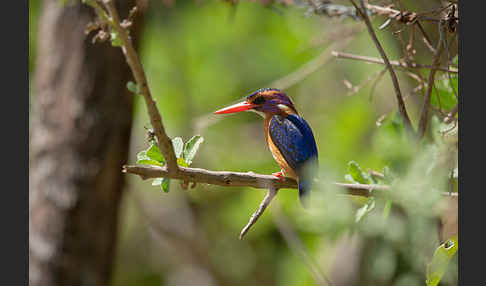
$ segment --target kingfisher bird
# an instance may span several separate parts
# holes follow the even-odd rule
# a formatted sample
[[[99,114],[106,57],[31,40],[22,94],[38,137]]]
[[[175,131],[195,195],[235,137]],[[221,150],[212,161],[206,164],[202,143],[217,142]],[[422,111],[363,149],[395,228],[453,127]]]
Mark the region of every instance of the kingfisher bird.
[[[294,178],[298,183],[299,198],[303,206],[307,207],[307,198],[311,188],[313,180],[318,168],[318,153],[316,144],[313,133],[309,125],[298,113],[292,101],[283,91],[273,88],[262,88],[248,95],[244,101],[221,109],[213,113],[218,114],[234,113],[244,111],[253,111],[260,115],[264,118],[264,126],[266,142],[275,160],[282,170],[272,174],[282,180],[286,177]]]

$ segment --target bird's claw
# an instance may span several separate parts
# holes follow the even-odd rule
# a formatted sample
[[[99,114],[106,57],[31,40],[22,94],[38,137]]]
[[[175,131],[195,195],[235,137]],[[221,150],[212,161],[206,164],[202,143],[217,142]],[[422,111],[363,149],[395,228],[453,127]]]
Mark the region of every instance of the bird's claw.
[[[272,175],[276,177],[280,180],[285,180],[283,174],[281,170],[280,172],[272,173]]]

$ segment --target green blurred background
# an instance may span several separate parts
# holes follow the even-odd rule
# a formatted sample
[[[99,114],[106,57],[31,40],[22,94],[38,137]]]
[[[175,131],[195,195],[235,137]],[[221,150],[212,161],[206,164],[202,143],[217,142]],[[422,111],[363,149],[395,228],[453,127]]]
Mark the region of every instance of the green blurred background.
[[[403,139],[403,131],[395,112],[397,106],[388,73],[379,81],[371,94],[372,84],[368,84],[352,95],[343,80],[356,86],[381,70],[383,66],[330,57],[316,71],[285,89],[299,111],[312,127],[318,145],[321,177],[326,184],[321,184],[315,204],[319,206],[318,210],[304,211],[298,201],[297,191],[281,190],[274,202],[281,208],[270,207],[242,241],[238,240],[239,233],[264,196],[264,191],[247,188],[226,188],[199,184],[195,189],[183,190],[177,181],[172,180],[170,193],[163,193],[159,188],[135,176],[127,175],[128,185],[121,212],[120,235],[112,285],[318,285],[305,259],[286,240],[277,226],[277,220],[283,217],[295,232],[320,270],[332,279],[337,277],[366,253],[369,266],[360,268],[372,281],[348,285],[423,285],[424,258],[433,255],[429,250],[417,250],[424,239],[437,247],[436,228],[430,221],[433,214],[427,213],[416,220],[393,215],[384,221],[381,215],[385,202],[377,202],[376,215],[356,225],[355,214],[363,201],[335,195],[330,182],[344,182],[349,160],[354,160],[364,169],[382,170],[386,166],[412,181],[421,176],[425,167],[417,157],[418,151]],[[237,100],[261,87],[276,87],[268,85],[294,72],[323,53],[329,54],[336,44],[341,44],[339,51],[375,57],[379,55],[363,24],[351,19],[339,19],[307,14],[305,7],[244,1],[234,5],[221,1],[149,1],[140,47],[140,55],[169,136],[180,136],[186,141],[197,133],[205,139],[191,166],[213,170],[249,171],[268,174],[279,170],[266,146],[261,118],[252,113],[214,117],[212,112]],[[135,163],[137,152],[147,147],[145,127],[150,126],[142,97],[136,97],[133,129],[129,163]],[[36,32],[40,6],[38,1],[30,1],[29,64],[30,76],[35,69]],[[390,58],[395,60],[401,56],[400,44],[387,29],[377,33]],[[349,263],[335,264],[345,250],[352,250],[355,237],[371,250],[352,252]],[[412,95],[406,100],[412,122],[417,123],[421,99],[420,95]],[[402,91],[406,96],[416,85],[416,81],[399,72]],[[457,278],[457,269],[444,277],[445,285],[454,285]],[[430,202],[412,208],[417,214],[437,201],[433,195]],[[427,59],[423,45],[418,50],[417,59]],[[352,33],[350,42],[343,45],[344,35]],[[415,1],[401,1],[412,7],[418,7]],[[387,115],[380,127],[376,122],[383,115]],[[35,91],[30,89],[31,100],[35,100]],[[379,26],[384,20],[377,18],[374,23]]]

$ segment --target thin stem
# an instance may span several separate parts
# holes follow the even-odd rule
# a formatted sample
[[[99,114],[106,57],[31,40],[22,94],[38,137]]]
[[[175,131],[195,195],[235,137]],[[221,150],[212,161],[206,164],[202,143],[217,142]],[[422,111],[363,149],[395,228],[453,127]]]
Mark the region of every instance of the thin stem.
[[[385,65],[385,63],[383,59],[378,58],[359,55],[352,54],[343,52],[332,51],[332,55],[338,58],[349,59]],[[405,70],[414,69],[430,69],[435,68],[430,65],[426,65],[415,63],[407,63],[393,60],[389,62],[391,65]],[[458,70],[454,68],[440,67],[436,68],[436,69],[441,71],[453,73],[458,73]]]
[[[163,154],[167,161],[168,170],[171,172],[177,172],[178,170],[177,159],[175,155],[171,139],[167,136],[164,126],[162,122],[162,118],[157,108],[156,103],[151,94],[146,76],[140,61],[133,45],[127,29],[122,27],[118,13],[113,1],[111,0],[104,0],[103,3],[111,18],[109,22],[110,26],[118,33],[120,40],[122,44],[121,48],[126,58],[127,62],[140,89],[146,104],[152,126],[153,126],[155,134],[158,140],[159,148]]]
[[[271,187],[262,201],[259,207],[255,212],[250,218],[249,222],[247,224],[242,230],[240,234],[239,239],[242,240],[244,236],[248,231],[252,225],[254,225],[259,218],[263,213],[272,200],[276,195],[278,191],[278,189]]]
[[[418,138],[421,139],[425,134],[428,125],[429,117],[429,111],[431,94],[433,89],[434,85],[435,74],[440,63],[440,57],[442,53],[444,47],[442,42],[443,36],[443,32],[445,33],[443,22],[442,20],[439,25],[439,30],[440,38],[438,42],[432,65],[433,67],[430,72],[427,83],[427,91],[425,95],[418,128]]]
[[[407,112],[400,89],[397,77],[380,43],[377,38],[370,21],[368,14],[365,12],[366,8],[363,0],[360,0],[361,8],[360,10],[354,0],[350,0],[360,14],[364,20],[368,29],[368,31],[375,45],[384,61],[384,62],[387,67],[391,77],[393,84],[400,114],[402,116],[405,128],[409,133],[413,135],[415,133]]]

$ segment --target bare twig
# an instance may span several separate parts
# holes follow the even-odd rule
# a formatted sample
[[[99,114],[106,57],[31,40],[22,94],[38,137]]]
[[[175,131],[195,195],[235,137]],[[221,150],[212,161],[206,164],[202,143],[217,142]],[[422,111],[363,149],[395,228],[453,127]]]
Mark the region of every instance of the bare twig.
[[[397,100],[399,111],[403,119],[404,126],[407,131],[411,134],[415,133],[407,112],[400,89],[397,77],[380,43],[377,38],[370,21],[369,17],[366,12],[364,1],[360,0],[362,10],[360,10],[354,0],[350,0],[351,2],[360,13],[361,16],[364,20],[368,29],[368,31],[380,54],[384,61],[384,62],[388,69],[393,83]]]
[[[448,113],[446,118],[444,119],[444,123],[448,124],[452,122],[455,118],[456,113],[457,115],[458,109],[458,104],[456,104],[452,110]]]
[[[354,36],[350,36],[333,43],[322,52],[319,56],[308,62],[302,66],[298,69],[287,75],[270,83],[266,86],[282,89],[287,89],[301,81],[325,65],[333,57],[329,51],[331,51],[334,49],[340,49],[344,48],[349,44],[353,37]]]
[[[272,187],[270,187],[266,195],[259,206],[259,207],[255,212],[250,218],[249,222],[247,224],[242,230],[240,234],[239,239],[242,240],[244,236],[248,231],[252,225],[256,223],[256,222],[263,213],[272,200],[276,195],[278,191],[279,190]]]
[[[431,43],[431,42],[430,38],[425,31],[425,30],[419,21],[417,21],[416,24],[419,29],[421,32],[423,36],[423,39],[424,43],[429,50],[434,54],[437,52]]]
[[[369,83],[372,82],[374,83],[378,81],[386,71],[386,69],[382,70],[380,70],[376,71],[368,77],[368,78],[357,85],[353,86],[347,81],[345,81],[345,84],[349,84],[349,86],[347,86],[350,90],[347,95],[350,96],[356,94],[364,87]]]
[[[159,148],[167,161],[168,170],[171,172],[177,172],[178,170],[177,159],[175,155],[171,139],[167,136],[164,126],[162,122],[162,118],[157,108],[156,103],[151,94],[146,76],[131,39],[128,32],[127,28],[122,27],[119,15],[115,6],[112,0],[105,0],[101,2],[109,13],[109,17],[105,11],[97,2],[92,0],[93,1],[85,1],[85,3],[95,8],[100,15],[104,15],[113,30],[117,32],[119,38],[121,43],[121,48],[126,58],[128,64],[139,87],[145,101],[150,120],[158,140]]]
[[[378,58],[359,55],[352,54],[343,52],[332,51],[332,55],[338,58],[357,60],[372,63],[381,64],[385,64],[384,60]],[[435,67],[430,65],[426,65],[415,63],[408,63],[392,60],[390,64],[399,68],[407,70],[416,68],[421,69],[431,69]],[[436,69],[441,71],[453,73],[458,73],[458,69],[453,68],[441,67],[436,68]]]
[[[421,139],[424,135],[427,128],[428,123],[429,119],[429,113],[430,99],[434,85],[435,74],[440,63],[440,57],[442,53],[444,47],[442,41],[443,37],[443,33],[445,33],[444,26],[444,21],[441,21],[439,25],[439,30],[440,38],[438,42],[432,65],[433,67],[430,72],[427,83],[427,91],[425,95],[419,123],[418,128],[418,138]]]
[[[438,19],[427,17],[429,15],[438,14],[443,10],[448,8],[448,6],[430,11],[417,13],[415,12],[395,10],[390,7],[386,7],[365,3],[365,10],[367,14],[387,17],[390,21],[393,20],[406,24],[412,24],[419,20],[432,21],[440,21]],[[330,17],[349,17],[354,19],[358,19],[358,16],[356,12],[359,9],[343,5],[330,3],[315,3],[315,1],[310,1],[310,12],[320,15],[324,15]]]
[[[385,68],[381,70],[379,74],[375,79],[372,84],[371,88],[370,89],[369,100],[372,101],[373,96],[375,89],[377,85],[381,80],[383,76],[386,72],[387,71],[386,66]]]

